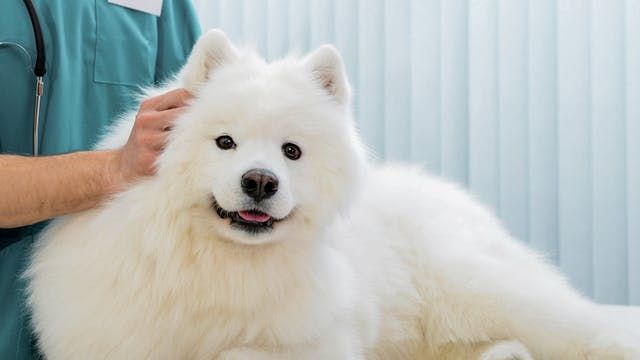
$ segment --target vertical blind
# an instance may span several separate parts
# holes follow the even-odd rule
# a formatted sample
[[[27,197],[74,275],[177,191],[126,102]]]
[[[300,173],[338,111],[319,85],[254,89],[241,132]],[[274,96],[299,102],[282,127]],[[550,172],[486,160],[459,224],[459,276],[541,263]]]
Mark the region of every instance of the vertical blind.
[[[419,162],[431,171],[468,187],[483,202],[494,209],[516,237],[548,255],[582,293],[602,303],[640,304],[640,0],[194,0],[204,29],[221,28],[236,42],[253,45],[270,60],[294,51],[305,52],[323,43],[334,43],[342,52],[354,91],[357,120],[364,139],[382,159]]]

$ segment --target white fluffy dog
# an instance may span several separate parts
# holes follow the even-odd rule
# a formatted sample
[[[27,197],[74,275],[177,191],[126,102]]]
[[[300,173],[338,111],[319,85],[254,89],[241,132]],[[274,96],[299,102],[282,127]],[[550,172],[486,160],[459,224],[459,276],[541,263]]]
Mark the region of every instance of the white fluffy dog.
[[[238,51],[222,32],[213,30],[200,39],[187,63],[174,82],[147,94],[158,93],[184,85],[197,96],[175,125],[164,153],[158,158],[158,175],[137,182],[100,207],[57,220],[43,233],[28,272],[33,321],[42,351],[51,359],[429,359],[563,359],[640,358],[637,341],[609,327],[599,316],[597,307],[577,294],[553,267],[511,237],[494,216],[459,188],[413,169],[375,166],[368,161],[350,115],[350,93],[341,57],[332,46],[323,46],[302,59],[290,58],[268,63],[248,51]],[[101,146],[109,149],[124,144],[134,119],[131,114],[112,130]]]

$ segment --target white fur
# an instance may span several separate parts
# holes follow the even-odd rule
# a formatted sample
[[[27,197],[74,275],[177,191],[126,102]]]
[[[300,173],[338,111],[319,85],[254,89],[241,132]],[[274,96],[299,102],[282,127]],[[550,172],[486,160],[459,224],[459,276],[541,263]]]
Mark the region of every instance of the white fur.
[[[149,91],[150,95],[185,85],[197,94],[188,111],[177,120],[168,146],[158,162],[158,175],[140,181],[97,208],[59,219],[48,228],[40,240],[28,272],[33,322],[43,351],[49,359],[123,358],[270,359],[410,359],[427,358],[530,359],[529,351],[536,359],[640,358],[638,342],[613,329],[601,319],[596,306],[579,296],[553,267],[508,234],[494,216],[459,187],[404,166],[377,167],[368,162],[349,113],[349,90],[340,55],[328,45],[303,59],[288,58],[268,64],[250,52],[237,51],[220,31],[211,31],[201,38],[185,68],[170,85]],[[240,188],[240,175],[255,167],[270,169],[280,180],[279,192],[264,204],[270,214],[281,219],[268,234],[250,235],[231,227],[210,208],[212,194],[224,209],[235,212],[251,204]],[[124,144],[134,117],[129,113],[102,143],[102,148]],[[302,148],[302,158],[293,162],[281,154],[282,143],[291,141]],[[216,147],[215,138],[223,134],[233,136],[238,148],[224,151]]]

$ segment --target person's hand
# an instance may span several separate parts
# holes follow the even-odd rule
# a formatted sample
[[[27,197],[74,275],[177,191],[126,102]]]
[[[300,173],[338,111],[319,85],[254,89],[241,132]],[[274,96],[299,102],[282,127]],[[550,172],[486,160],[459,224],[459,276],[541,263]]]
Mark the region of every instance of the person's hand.
[[[131,132],[127,142],[122,148],[116,151],[114,172],[118,178],[116,182],[127,183],[139,177],[155,174],[155,161],[165,146],[169,130],[171,130],[173,122],[178,115],[184,111],[191,94],[184,89],[177,89],[155,97],[142,101]]]

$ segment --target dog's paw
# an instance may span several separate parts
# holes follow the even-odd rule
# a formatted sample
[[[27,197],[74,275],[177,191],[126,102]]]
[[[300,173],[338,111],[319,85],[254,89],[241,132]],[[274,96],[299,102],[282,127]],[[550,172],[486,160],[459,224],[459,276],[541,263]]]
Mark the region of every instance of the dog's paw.
[[[503,341],[495,343],[482,352],[478,359],[479,360],[533,360],[533,358],[526,347],[521,342],[513,340],[508,341]]]

